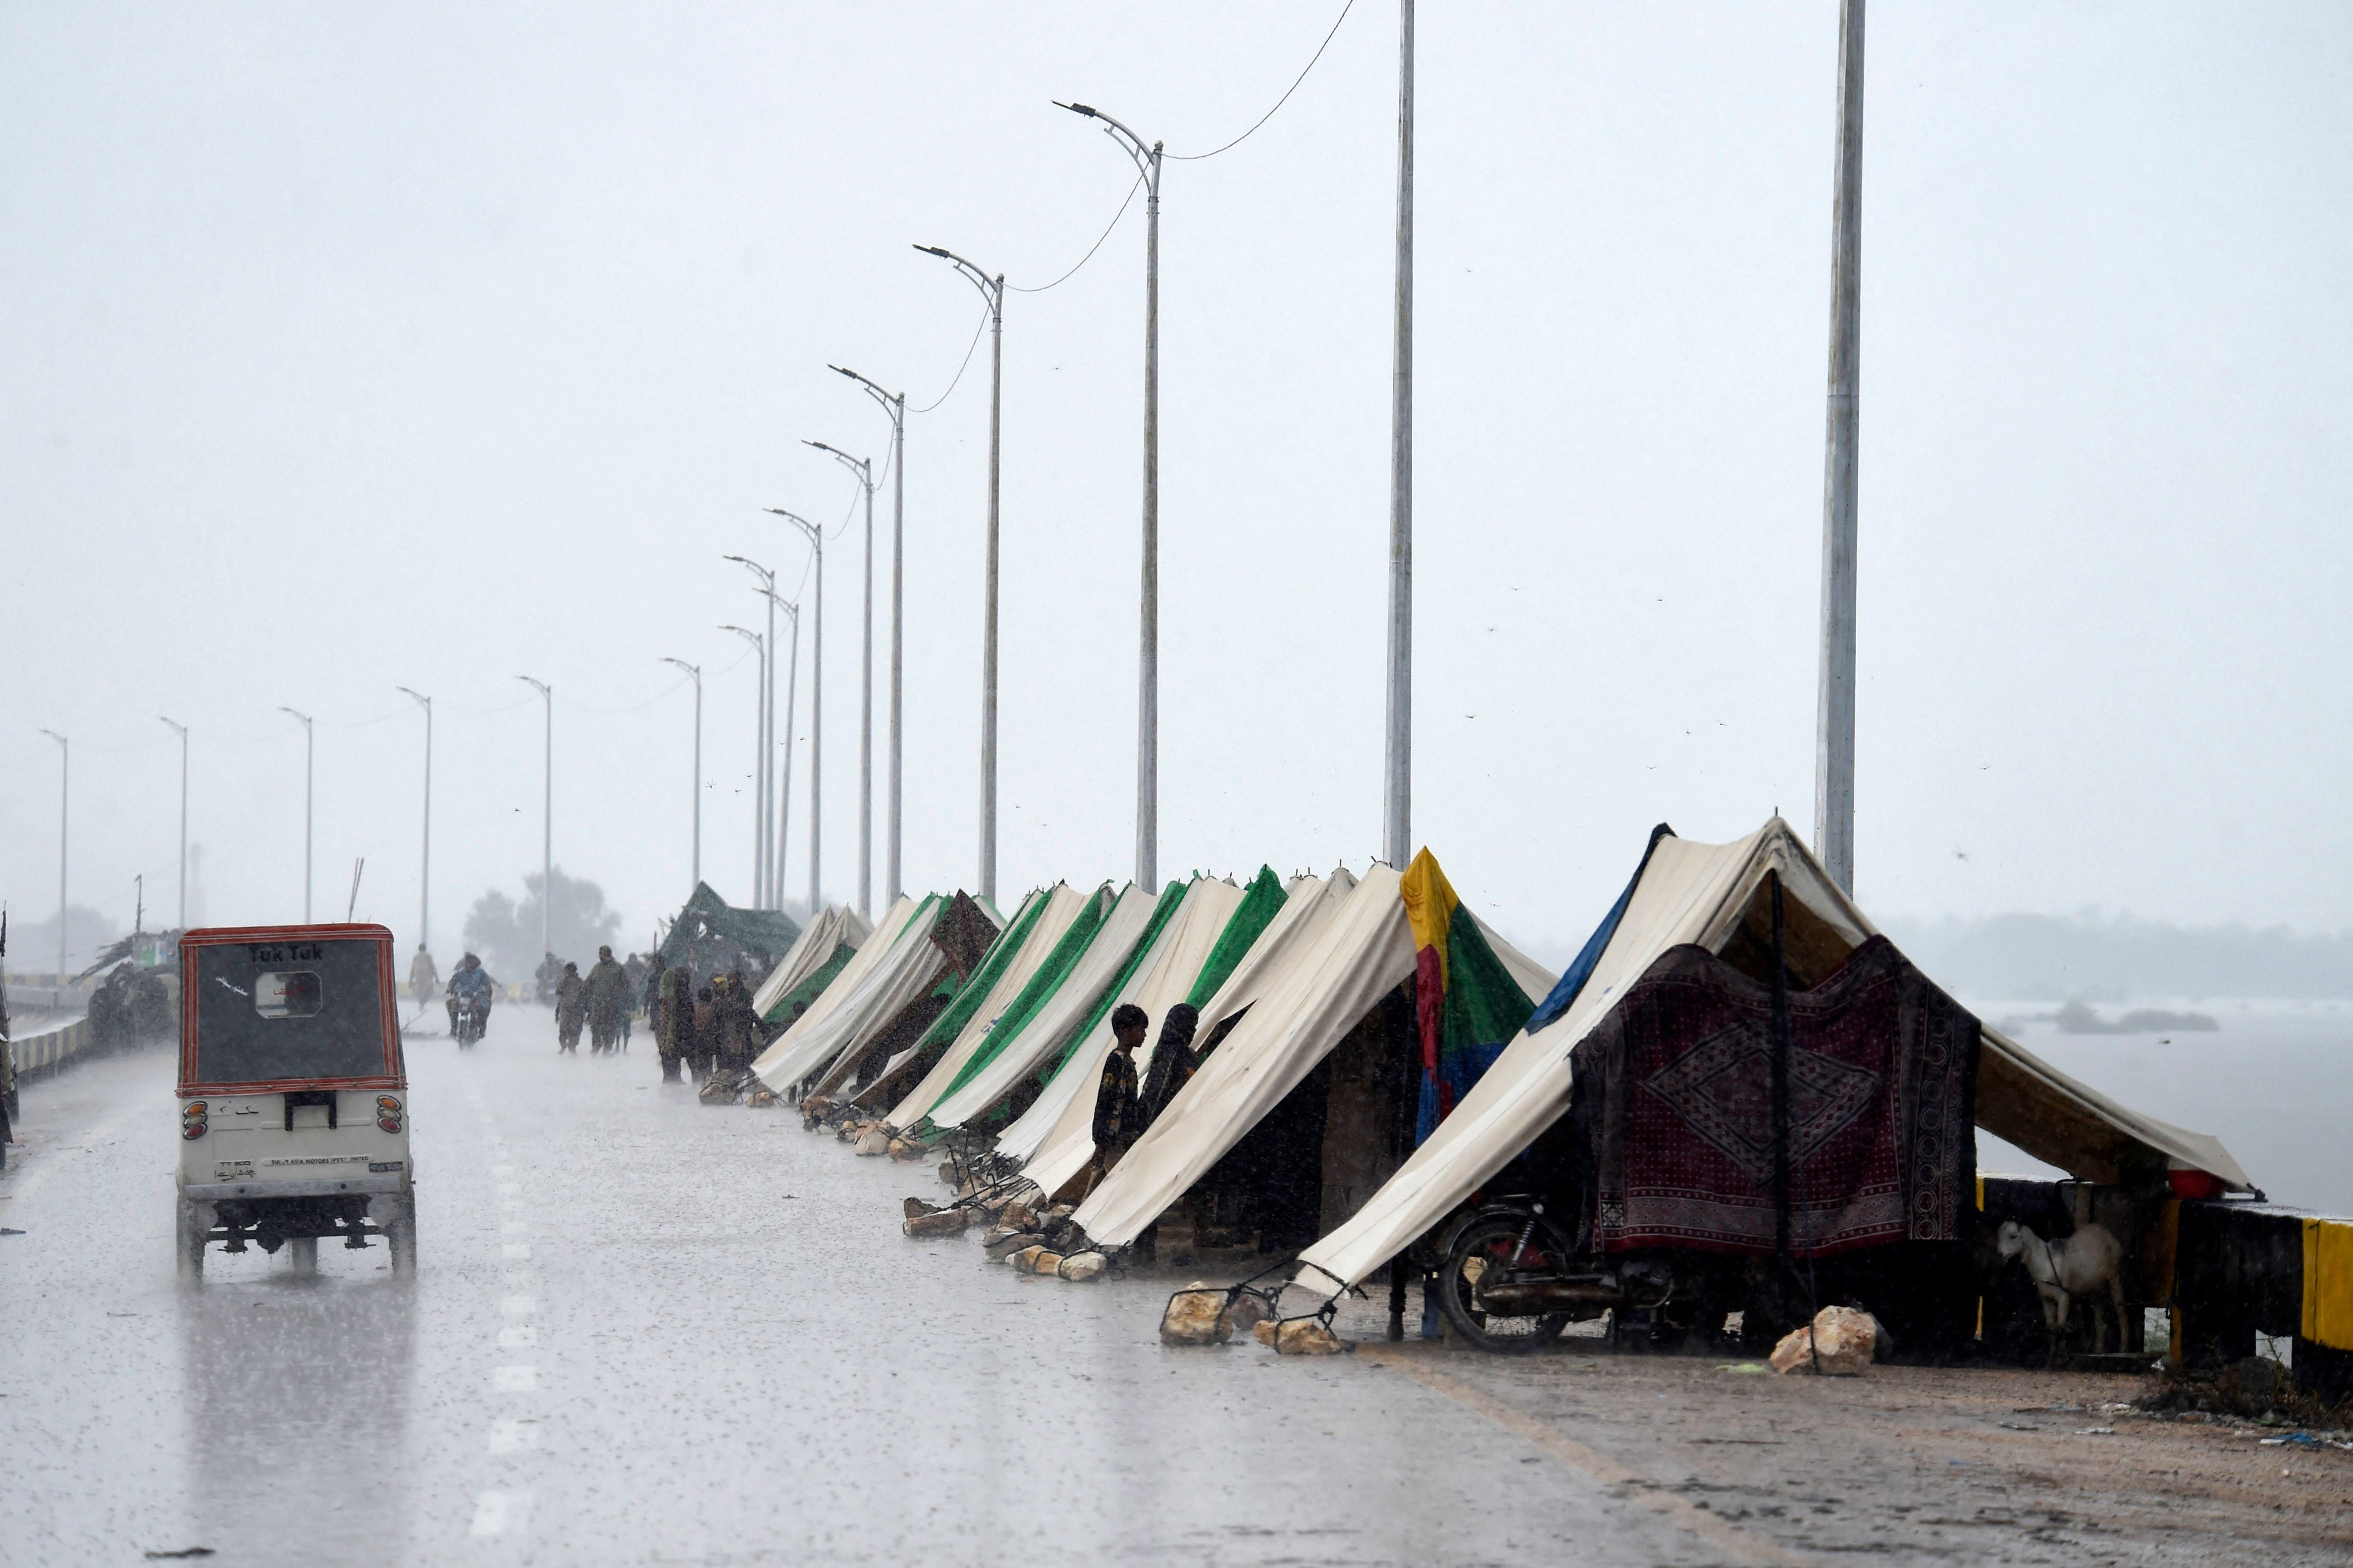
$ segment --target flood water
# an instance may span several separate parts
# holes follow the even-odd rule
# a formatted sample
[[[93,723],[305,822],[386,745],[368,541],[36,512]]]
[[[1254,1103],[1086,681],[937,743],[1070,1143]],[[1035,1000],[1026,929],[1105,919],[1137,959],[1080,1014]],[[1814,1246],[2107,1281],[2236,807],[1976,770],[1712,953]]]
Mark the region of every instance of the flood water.
[[[2220,1025],[2219,1030],[2106,1035],[2070,1034],[2037,1016],[2056,1012],[2053,1004],[1963,999],[1978,1014],[2046,1061],[2136,1110],[2221,1139],[2261,1189],[2274,1201],[2333,1214],[2353,1215],[2353,1001],[2136,1002],[2133,1006],[2204,1015]],[[2000,1141],[1980,1133],[1979,1165],[1988,1172],[2049,1176],[2061,1174]]]

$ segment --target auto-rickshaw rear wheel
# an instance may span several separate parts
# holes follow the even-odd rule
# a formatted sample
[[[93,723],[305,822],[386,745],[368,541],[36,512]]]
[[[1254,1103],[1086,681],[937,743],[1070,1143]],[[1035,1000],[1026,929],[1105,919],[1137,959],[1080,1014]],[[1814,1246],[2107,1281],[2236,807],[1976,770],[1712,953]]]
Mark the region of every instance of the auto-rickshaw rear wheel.
[[[390,1247],[392,1273],[396,1277],[412,1276],[415,1272],[417,1258],[416,1209],[414,1190],[401,1195],[394,1214],[384,1222],[383,1229]]]
[[[193,1200],[184,1197],[178,1199],[175,1233],[175,1255],[176,1273],[183,1280],[196,1280],[202,1278],[207,1234],[199,1205]]]

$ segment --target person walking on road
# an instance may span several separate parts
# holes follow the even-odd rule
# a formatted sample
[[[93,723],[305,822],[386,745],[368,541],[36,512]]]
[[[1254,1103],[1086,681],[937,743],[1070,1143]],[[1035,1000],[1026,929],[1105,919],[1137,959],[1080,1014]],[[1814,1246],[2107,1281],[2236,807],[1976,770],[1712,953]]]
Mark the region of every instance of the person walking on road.
[[[576,1052],[583,1026],[587,1017],[587,986],[576,971],[576,963],[565,963],[554,988],[554,1012],[560,1052]]]
[[[662,969],[658,975],[658,1010],[649,1012],[661,1064],[663,1081],[679,1081],[681,1060],[691,1058],[694,1009],[691,972],[682,965]]]
[[[420,942],[409,967],[409,983],[413,1000],[422,1008],[428,1005],[439,990],[439,978],[437,967],[425,944]]]
[[[737,1079],[747,1070],[755,1053],[760,1024],[753,1010],[742,975],[720,976],[713,984],[716,1037],[714,1043],[715,1070]]]
[[[660,987],[666,966],[657,951],[650,955],[634,989],[649,1026],[649,1032],[655,1041],[659,1051],[661,1037],[659,1027]]]
[[[688,1056],[693,1081],[700,1085],[711,1073],[717,1032],[717,1014],[712,985],[706,984],[697,988],[695,1004],[691,1016],[691,1037]]]
[[[621,964],[614,959],[610,946],[599,946],[597,961],[586,976],[588,1017],[593,1050],[605,1054],[617,1050],[630,1003],[628,977]]]

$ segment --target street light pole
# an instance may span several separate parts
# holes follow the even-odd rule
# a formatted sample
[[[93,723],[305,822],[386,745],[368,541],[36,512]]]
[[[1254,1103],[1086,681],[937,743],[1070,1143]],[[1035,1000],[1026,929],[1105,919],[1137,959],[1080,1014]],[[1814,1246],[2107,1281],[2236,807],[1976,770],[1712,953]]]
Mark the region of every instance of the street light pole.
[[[1387,738],[1385,776],[1384,858],[1393,868],[1405,868],[1412,853],[1410,833],[1412,658],[1412,356],[1414,101],[1414,0],[1400,0],[1400,50],[1393,362]]]
[[[815,561],[816,592],[812,634],[813,658],[812,695],[811,802],[809,830],[809,907],[813,918],[820,907],[821,870],[821,820],[823,587],[823,530],[785,509],[769,508],[771,513],[784,518],[801,531],[811,545]]]
[[[666,655],[662,661],[685,670],[694,684],[694,705],[692,787],[691,889],[701,883],[700,866],[702,777],[701,759],[702,689],[701,667]]]
[[[980,290],[990,310],[992,357],[982,676],[981,790],[978,880],[982,896],[993,900],[996,894],[998,701],[999,528],[1003,275],[992,276],[963,258],[940,247],[916,246],[918,250],[947,260]],[[894,689],[894,746],[896,737]]]
[[[188,727],[166,717],[160,720],[172,728],[179,736],[181,752],[179,829],[178,907],[176,927],[184,932],[186,928],[185,886],[187,858],[188,773]]]
[[[853,458],[824,442],[805,439],[804,444],[833,456],[851,471],[861,486],[865,513],[860,722],[859,908],[861,916],[871,916],[872,815],[872,666],[873,507],[875,487],[871,469],[871,458]]]
[[[543,963],[552,954],[552,911],[553,891],[552,861],[552,686],[529,676],[521,676],[517,678],[536,689],[543,697],[543,883],[541,895],[542,911]]]
[[[770,876],[771,847],[768,837],[774,784],[773,751],[775,722],[774,701],[775,599],[775,572],[738,554],[723,558],[743,565],[759,579],[759,590],[767,599],[767,619],[761,669],[760,721],[755,771],[754,907],[772,908],[781,901],[781,890]]]
[[[773,608],[786,612],[792,630],[792,645],[785,685],[786,700],[781,782],[776,792],[776,816],[770,886],[776,890],[778,906],[782,905],[785,884],[789,823],[789,803],[797,677],[798,605],[785,598],[767,589]],[[770,648],[770,664],[775,648]]]
[[[1106,132],[1135,163],[1147,188],[1146,314],[1141,581],[1135,881],[1147,893],[1156,891],[1157,679],[1157,571],[1158,498],[1157,475],[1158,247],[1162,144],[1156,141],[1147,148],[1139,136],[1109,116],[1081,103],[1062,103],[1058,106],[1103,123]]]
[[[68,842],[69,788],[69,742],[67,736],[43,728],[40,732],[56,741],[60,746],[59,888],[59,920],[58,984],[61,988],[66,982],[68,928]]]
[[[311,923],[312,863],[314,726],[312,717],[281,705],[280,710],[297,718],[304,725],[306,733],[304,887],[303,906],[303,924]]]
[[[754,863],[754,885],[764,878],[765,846],[763,837],[765,830],[765,807],[755,802]],[[718,629],[732,632],[746,639],[752,645],[756,661],[765,664],[766,645],[761,634],[732,625],[723,625]],[[766,733],[765,707],[766,696],[765,680],[762,679],[758,699],[764,710],[755,714],[755,746],[765,749]]]
[[[431,698],[400,685],[397,689],[409,696],[422,708],[425,719],[425,738],[422,845],[420,878],[420,946],[429,951],[430,796],[432,772],[433,712]]]
[[[882,903],[894,902],[906,889],[899,884],[899,798],[903,751],[899,743],[899,713],[903,685],[903,643],[901,616],[906,607],[906,393],[887,393],[858,372],[835,364],[835,369],[856,381],[890,417],[890,806],[882,836]]]
[[[1864,74],[1864,0],[1842,0],[1841,20],[1839,132],[1834,203],[1833,279],[1828,394],[1818,728],[1815,847],[1827,873],[1842,890],[1852,891],[1855,725],[1861,182]]]

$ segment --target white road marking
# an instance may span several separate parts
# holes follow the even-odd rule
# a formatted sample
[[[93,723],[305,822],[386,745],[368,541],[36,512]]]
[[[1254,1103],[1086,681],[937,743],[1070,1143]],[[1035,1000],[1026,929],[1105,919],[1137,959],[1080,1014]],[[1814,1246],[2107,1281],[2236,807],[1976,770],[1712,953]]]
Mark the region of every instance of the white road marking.
[[[529,1227],[526,1222],[520,1220],[509,1220],[502,1223],[502,1233],[509,1236],[522,1236],[529,1234]]]
[[[526,1523],[533,1499],[532,1492],[487,1490],[476,1495],[476,1510],[468,1533],[474,1538],[490,1538],[521,1531]]]
[[[489,1451],[493,1454],[509,1454],[537,1448],[540,1443],[540,1431],[537,1422],[527,1420],[499,1420],[493,1422],[489,1438]]]
[[[524,1393],[536,1391],[536,1368],[533,1365],[510,1365],[495,1368],[492,1385],[499,1393]]]
[[[508,1243],[503,1246],[502,1252],[504,1257],[509,1259],[529,1259],[532,1256],[532,1248],[528,1243]]]
[[[500,1348],[505,1349],[534,1347],[537,1343],[536,1328],[531,1325],[504,1327],[499,1333],[498,1342]]]
[[[536,1298],[532,1296],[513,1295],[504,1298],[501,1304],[502,1311],[509,1316],[528,1316],[536,1311]]]

